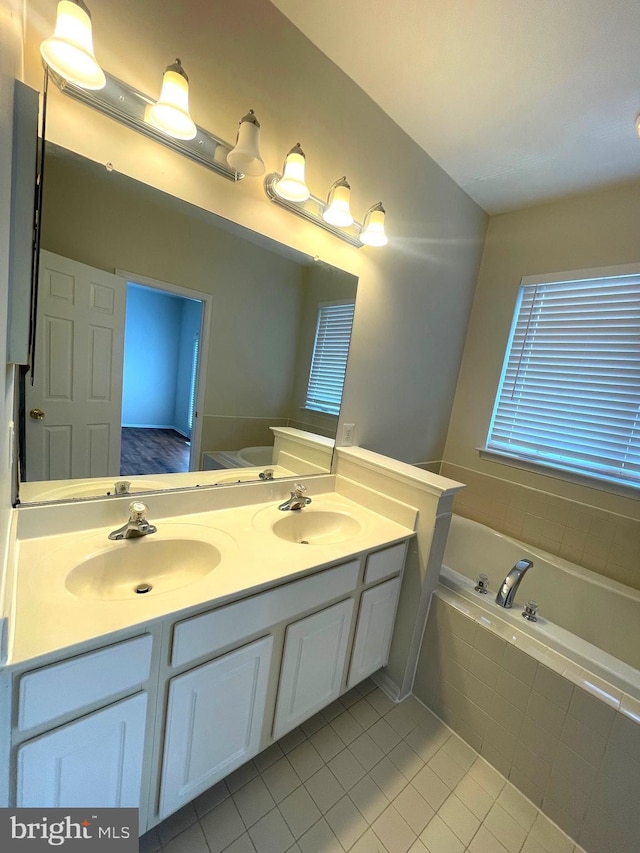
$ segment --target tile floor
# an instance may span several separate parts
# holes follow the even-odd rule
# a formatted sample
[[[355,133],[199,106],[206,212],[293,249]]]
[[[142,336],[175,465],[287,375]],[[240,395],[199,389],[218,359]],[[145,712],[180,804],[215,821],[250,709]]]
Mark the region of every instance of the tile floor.
[[[373,682],[367,680],[140,838],[140,853],[332,853],[516,853],[584,853],[581,849],[461,739],[413,697],[396,706]]]

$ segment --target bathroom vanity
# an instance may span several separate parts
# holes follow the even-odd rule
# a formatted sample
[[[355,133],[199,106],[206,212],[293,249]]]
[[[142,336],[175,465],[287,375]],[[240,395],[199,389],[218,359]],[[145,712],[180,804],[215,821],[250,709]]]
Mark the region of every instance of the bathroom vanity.
[[[314,494],[310,507],[294,512],[279,512],[275,496],[288,486],[265,484],[246,486],[245,497],[270,496],[268,501],[191,514],[188,496],[180,496],[189,515],[161,517],[164,495],[150,497],[150,517],[159,532],[126,542],[108,542],[109,526],[35,537],[27,522],[23,538],[17,537],[8,658],[0,676],[2,741],[6,742],[2,786],[4,804],[25,807],[68,805],[140,807],[140,832],[153,826],[387,663],[408,543],[413,534],[412,511],[408,506],[401,524],[335,493]],[[176,578],[163,563],[163,552],[177,540],[186,564],[198,560],[203,547],[213,569]],[[102,502],[110,513],[127,511],[125,499],[85,504],[97,519]],[[137,581],[149,577],[152,590],[136,595]]]

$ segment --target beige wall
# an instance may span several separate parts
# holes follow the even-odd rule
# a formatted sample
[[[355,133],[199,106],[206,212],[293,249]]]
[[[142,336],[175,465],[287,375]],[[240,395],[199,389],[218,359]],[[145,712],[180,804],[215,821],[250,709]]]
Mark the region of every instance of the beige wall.
[[[470,487],[458,496],[456,510],[616,579],[640,587],[637,555],[640,548],[639,500],[481,459],[476,449],[485,443],[520,280],[523,276],[640,262],[640,245],[638,227],[640,219],[640,182],[492,217],[489,226],[445,450],[443,473],[468,483]]]
[[[269,172],[280,170],[285,152],[299,140],[308,156],[308,181],[314,194],[323,196],[334,179],[345,173],[353,186],[353,210],[359,220],[370,205],[382,199],[387,209],[390,244],[384,249],[356,249],[268,202],[259,178],[232,183],[53,91],[49,103],[47,136],[62,145],[175,194],[195,204],[357,275],[360,280],[358,310],[343,411],[344,420],[356,424],[360,442],[368,448],[411,462],[441,458],[486,223],[485,213],[362,92],[266,0],[203,3],[193,0],[161,6],[148,0],[91,0],[96,54],[106,69],[150,95],[158,92],[163,68],[179,55],[191,79],[191,111],[198,124],[229,140],[234,137],[239,118],[252,106],[262,124],[262,152]],[[49,0],[28,0],[27,75],[33,85],[41,88],[42,74],[37,46],[53,30],[54,6]]]

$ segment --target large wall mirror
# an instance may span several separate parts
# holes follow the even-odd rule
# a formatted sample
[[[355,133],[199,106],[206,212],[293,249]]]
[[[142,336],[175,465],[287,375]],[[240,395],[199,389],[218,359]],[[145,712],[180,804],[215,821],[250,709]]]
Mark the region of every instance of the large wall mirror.
[[[347,349],[358,280],[354,276],[296,252],[48,142],[46,146],[34,383],[27,374],[18,418],[21,425],[20,503],[91,498],[115,493],[233,483],[258,478],[315,473],[330,469],[330,452],[338,419],[337,408],[309,402],[307,393],[320,316],[335,311],[338,333]],[[300,454],[274,456],[274,435],[286,444],[289,438],[308,445]]]

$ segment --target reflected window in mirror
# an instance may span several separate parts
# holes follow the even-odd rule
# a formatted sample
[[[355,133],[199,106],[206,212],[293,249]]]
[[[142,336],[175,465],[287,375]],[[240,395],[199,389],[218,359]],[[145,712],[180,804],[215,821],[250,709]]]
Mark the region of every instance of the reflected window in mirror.
[[[334,415],[339,415],[344,383],[355,308],[355,300],[321,303],[318,308],[317,323],[305,405],[308,409]]]

